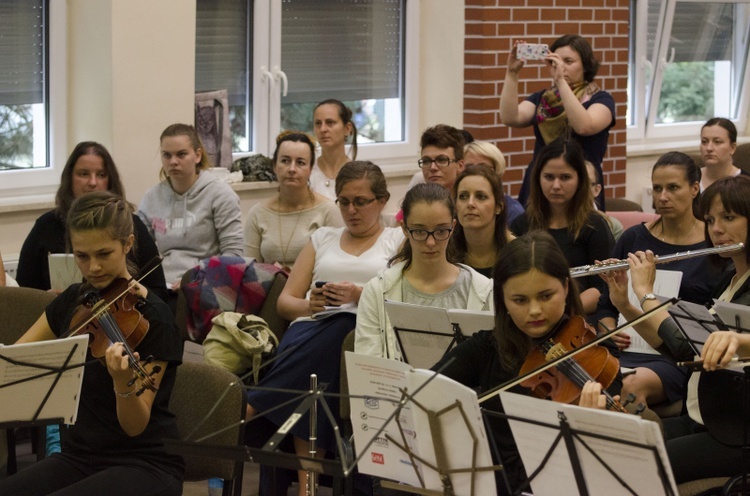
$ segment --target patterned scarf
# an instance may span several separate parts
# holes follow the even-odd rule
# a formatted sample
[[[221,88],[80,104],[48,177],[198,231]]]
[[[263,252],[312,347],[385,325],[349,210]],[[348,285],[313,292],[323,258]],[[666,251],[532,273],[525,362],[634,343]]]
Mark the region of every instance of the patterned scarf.
[[[564,133],[570,134],[570,130],[567,118],[558,89],[555,84],[551,88],[544,92],[536,113],[535,119],[545,144],[548,144],[558,138]],[[575,95],[582,104],[590,100],[592,96],[601,89],[594,83],[588,83],[584,81],[571,87]]]

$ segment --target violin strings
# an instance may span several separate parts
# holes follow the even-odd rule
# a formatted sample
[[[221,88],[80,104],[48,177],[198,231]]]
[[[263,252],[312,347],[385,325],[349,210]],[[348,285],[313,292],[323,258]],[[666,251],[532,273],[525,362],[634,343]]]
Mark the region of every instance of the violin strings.
[[[578,381],[577,385],[582,388],[586,381],[596,381],[574,358],[570,358],[563,361],[556,366],[561,369],[567,369],[563,373],[571,378],[571,380]],[[613,397],[604,389],[602,389],[602,394],[606,397],[607,408],[618,407]],[[556,351],[552,351],[556,358],[558,358],[564,354]],[[551,348],[547,342],[543,348]]]

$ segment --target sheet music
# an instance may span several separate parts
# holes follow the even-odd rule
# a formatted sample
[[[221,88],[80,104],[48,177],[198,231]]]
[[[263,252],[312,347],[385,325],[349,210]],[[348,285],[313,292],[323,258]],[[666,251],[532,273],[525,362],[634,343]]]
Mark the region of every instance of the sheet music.
[[[50,253],[48,256],[48,261],[51,289],[57,292],[61,292],[68,288],[71,284],[82,282],[82,275],[75,261],[74,255],[65,253],[59,254]]]
[[[469,421],[468,426],[457,408],[439,417],[440,428],[450,469],[469,468],[476,453],[476,467],[492,466],[488,441],[475,392],[446,377],[427,370],[416,369],[403,362],[347,352],[345,358],[350,394],[367,398],[350,398],[351,414],[357,456],[396,409],[402,398],[401,389],[413,392],[429,379],[434,379],[415,395],[415,400],[433,412],[459,401]],[[419,486],[419,480],[408,455],[386,437],[386,435],[402,443],[402,431],[408,448],[431,463],[436,464],[435,448],[426,413],[408,400],[399,414],[402,430],[393,419],[357,463],[360,472]],[[475,476],[475,495],[496,495],[496,489],[493,472],[478,472]],[[423,475],[427,489],[443,490],[438,473],[417,462],[416,469]],[[452,483],[457,495],[470,495],[471,474],[450,474]],[[477,447],[473,446],[471,432],[477,437]]]
[[[654,293],[667,298],[677,297],[679,292],[681,281],[683,275],[681,271],[665,270],[660,269],[656,271],[656,278],[654,284]],[[623,351],[658,355],[659,353],[642,338],[635,329],[631,328],[622,331],[630,336],[630,346]],[[628,294],[630,302],[636,307],[640,308],[639,298],[635,294],[630,283],[628,284]],[[618,327],[624,324],[628,321],[620,314],[618,322]]]
[[[744,305],[728,302],[721,301],[714,299],[714,310],[724,324],[734,330],[738,322],[741,329],[737,332],[748,332],[745,330],[750,329],[750,307]]]
[[[508,392],[500,392],[501,400],[506,414],[559,426],[558,412],[564,413],[571,428],[602,435],[618,440],[634,442],[655,447],[665,469],[669,484],[674,494],[678,494],[659,426],[654,422],[642,419],[638,416],[586,408],[543,400]],[[599,439],[589,436],[582,436],[587,445],[599,456],[638,494],[658,495],[667,493],[663,486],[654,454],[650,450],[605,439]],[[565,442],[561,440],[543,469],[530,484],[534,494],[579,494]],[[511,419],[510,425],[527,473],[532,473],[540,464],[560,430]],[[576,449],[580,459],[589,494],[631,495],[577,440]]]
[[[457,324],[462,335],[467,337],[481,330],[492,329],[494,325],[494,312],[459,309],[448,309],[418,305],[389,300],[385,300],[385,308],[397,338],[406,362],[417,368],[430,368],[437,363],[455,342],[456,335],[453,324]]]
[[[2,357],[24,362],[52,367],[61,367],[70,353],[71,349],[76,346],[68,366],[85,363],[88,336],[84,335],[63,339],[5,346],[0,346],[0,402],[3,406],[0,410],[0,422],[26,421],[31,420],[56,378],[56,374],[50,374],[43,377],[34,377],[46,372],[46,370],[29,366],[12,364]],[[73,424],[76,420],[83,376],[83,367],[78,367],[64,372],[54,388],[38,418],[43,419],[64,418],[66,423]],[[14,385],[2,387],[15,381],[33,378]]]

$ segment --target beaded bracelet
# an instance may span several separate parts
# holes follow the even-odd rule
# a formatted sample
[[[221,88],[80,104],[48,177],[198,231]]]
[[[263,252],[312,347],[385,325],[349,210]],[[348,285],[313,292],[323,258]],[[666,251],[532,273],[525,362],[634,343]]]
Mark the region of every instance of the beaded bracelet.
[[[126,393],[121,393],[114,390],[117,396],[124,398],[130,397],[132,395],[137,391],[134,389]]]

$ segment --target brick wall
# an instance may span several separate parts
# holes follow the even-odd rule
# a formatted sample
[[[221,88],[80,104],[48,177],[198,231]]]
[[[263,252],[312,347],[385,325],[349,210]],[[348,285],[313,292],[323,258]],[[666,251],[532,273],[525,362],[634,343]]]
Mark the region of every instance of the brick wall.
[[[627,99],[629,0],[465,0],[466,12],[464,108],[464,126],[475,138],[495,142],[507,159],[509,166],[503,178],[507,191],[514,195],[519,192],[524,171],[531,159],[534,146],[534,136],[531,128],[511,129],[500,122],[499,101],[507,63],[507,56],[514,39],[524,39],[530,43],[550,43],[563,34],[576,33],[586,37],[592,45],[596,58],[602,63],[595,82],[612,94],[616,103],[617,123],[610,131],[608,151],[603,163],[607,197],[625,197],[626,143],[625,119]],[[541,63],[527,63],[519,75],[519,99],[551,85],[549,70]]]

